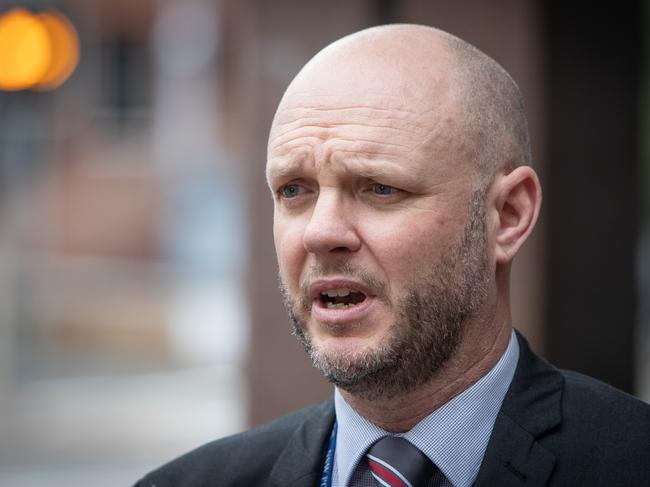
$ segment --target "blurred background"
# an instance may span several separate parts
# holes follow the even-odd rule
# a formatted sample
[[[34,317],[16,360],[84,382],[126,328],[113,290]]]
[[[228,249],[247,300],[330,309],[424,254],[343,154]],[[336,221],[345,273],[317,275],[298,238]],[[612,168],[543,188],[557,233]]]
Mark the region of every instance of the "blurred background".
[[[108,0],[0,1],[0,486],[129,486],[149,469],[203,442],[247,428],[331,394],[331,389],[312,368],[291,336],[278,294],[271,230],[272,202],[263,177],[267,131],[276,105],[286,85],[305,61],[328,42],[364,27],[389,22],[413,22],[437,26],[466,39],[499,61],[517,80],[527,101],[534,156],[546,194],[541,223],[514,266],[514,320],[538,352],[560,366],[586,372],[648,401],[650,396],[650,145],[649,2],[622,2],[615,7],[583,2],[480,0],[329,0]]]

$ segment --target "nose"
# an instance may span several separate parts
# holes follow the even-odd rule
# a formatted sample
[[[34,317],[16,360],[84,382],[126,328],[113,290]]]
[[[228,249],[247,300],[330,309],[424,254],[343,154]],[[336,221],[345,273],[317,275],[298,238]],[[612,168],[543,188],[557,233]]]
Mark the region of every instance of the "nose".
[[[303,237],[304,247],[308,252],[316,254],[339,253],[355,252],[360,248],[361,242],[354,224],[354,213],[351,208],[346,208],[336,192],[321,192],[312,212],[311,217],[305,229]]]

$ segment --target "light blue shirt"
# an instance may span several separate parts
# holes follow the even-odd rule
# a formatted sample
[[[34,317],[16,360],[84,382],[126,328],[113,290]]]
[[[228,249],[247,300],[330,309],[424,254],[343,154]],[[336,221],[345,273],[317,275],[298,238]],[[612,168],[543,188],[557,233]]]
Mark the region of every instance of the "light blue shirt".
[[[477,477],[498,412],[514,375],[519,355],[519,346],[514,331],[505,352],[493,368],[477,382],[422,420],[409,431],[400,435],[417,447],[435,464],[446,478],[430,484],[457,487],[470,487]],[[338,425],[333,471],[332,487],[352,487],[372,485],[367,468],[363,463],[354,475],[368,448],[379,439],[390,434],[359,415],[344,399],[337,389],[335,395],[335,408]],[[349,482],[354,478],[354,483]]]

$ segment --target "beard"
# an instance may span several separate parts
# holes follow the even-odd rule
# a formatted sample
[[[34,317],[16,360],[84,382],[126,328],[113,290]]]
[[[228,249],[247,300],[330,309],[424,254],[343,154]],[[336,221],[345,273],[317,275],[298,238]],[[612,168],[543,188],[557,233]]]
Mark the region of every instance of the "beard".
[[[366,400],[389,399],[415,390],[434,376],[454,354],[462,340],[468,319],[487,299],[489,277],[487,255],[487,241],[485,217],[485,189],[474,190],[470,200],[469,214],[460,239],[444,250],[436,262],[431,263],[419,276],[411,280],[410,286],[396,302],[398,316],[383,341],[372,348],[357,350],[326,350],[315,345],[304,320],[300,318],[300,312],[309,313],[312,307],[306,283],[301,288],[298,308],[280,277],[280,290],[292,324],[293,332],[308,354],[313,364],[331,383],[353,395]],[[363,269],[352,266],[349,261],[343,260],[313,269],[310,274],[314,276],[336,273],[356,278],[375,293],[378,299],[391,304],[381,281]],[[344,333],[345,326],[330,326],[328,331],[333,334]]]

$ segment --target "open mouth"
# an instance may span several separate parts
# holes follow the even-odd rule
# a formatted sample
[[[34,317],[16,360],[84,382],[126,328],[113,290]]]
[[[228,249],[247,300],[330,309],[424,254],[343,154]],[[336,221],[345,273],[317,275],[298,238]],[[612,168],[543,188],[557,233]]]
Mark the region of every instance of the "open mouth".
[[[339,288],[337,289],[331,289],[321,292],[318,299],[322,306],[328,309],[347,309],[352,308],[365,301],[366,296],[363,292],[357,291],[347,288]]]

